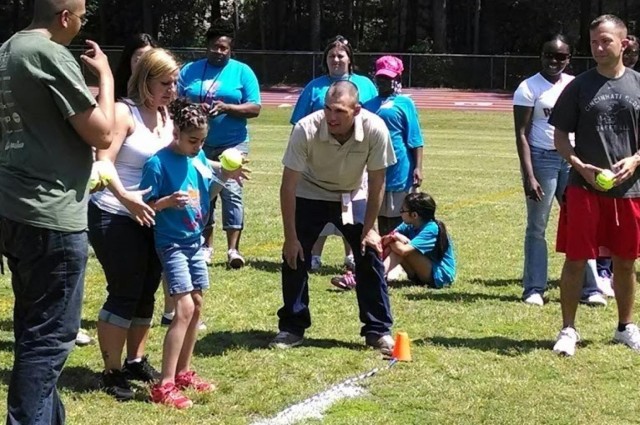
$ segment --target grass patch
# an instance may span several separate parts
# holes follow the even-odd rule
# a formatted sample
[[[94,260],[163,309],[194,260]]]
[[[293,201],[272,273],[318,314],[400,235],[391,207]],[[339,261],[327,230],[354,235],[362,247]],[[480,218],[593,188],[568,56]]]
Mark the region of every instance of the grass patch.
[[[637,380],[633,371],[640,365],[640,358],[625,348],[610,344],[616,319],[615,302],[603,309],[580,308],[578,324],[586,341],[573,359],[557,358],[550,349],[560,324],[559,290],[554,284],[548,292],[550,303],[543,308],[531,308],[519,302],[525,210],[513,137],[511,114],[441,111],[421,112],[426,141],[424,190],[432,194],[438,202],[438,216],[446,222],[459,256],[459,276],[453,288],[439,291],[397,284],[390,291],[396,330],[406,330],[413,340],[413,363],[401,364],[366,381],[367,396],[338,403],[329,410],[322,423],[331,424],[565,424],[586,423],[619,424],[637,423]],[[216,265],[210,269],[212,287],[205,295],[205,320],[209,329],[200,335],[194,362],[199,373],[218,382],[220,389],[213,394],[196,397],[194,409],[184,413],[143,402],[120,404],[96,389],[102,361],[97,346],[75,349],[59,382],[70,424],[150,424],[171,423],[244,424],[269,416],[346,378],[385,364],[374,351],[364,349],[354,293],[335,292],[328,281],[342,261],[342,242],[331,237],[326,246],[323,269],[310,278],[312,322],[305,346],[284,352],[265,349],[277,328],[276,312],[281,304],[279,267],[282,237],[278,198],[282,155],[290,131],[288,110],[264,108],[261,117],[251,123],[253,180],[246,186],[247,214],[242,249],[250,264],[239,272],[225,269],[224,236],[216,232]],[[8,274],[0,278],[0,407],[6,412],[6,393],[12,362],[12,296]],[[87,272],[83,324],[94,336],[97,313],[105,298],[105,280],[98,262],[92,257]],[[159,367],[164,329],[153,327],[148,345],[151,362]],[[562,257],[551,253],[550,279],[558,279]],[[551,243],[555,236],[557,212],[555,207],[548,231]]]

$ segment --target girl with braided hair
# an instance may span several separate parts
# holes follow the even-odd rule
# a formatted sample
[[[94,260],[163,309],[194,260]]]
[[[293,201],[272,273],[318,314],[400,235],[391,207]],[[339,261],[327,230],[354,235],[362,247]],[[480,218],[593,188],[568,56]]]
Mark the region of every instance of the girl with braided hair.
[[[145,201],[156,211],[154,233],[156,250],[164,271],[167,287],[175,305],[175,314],[164,339],[161,378],[151,389],[151,401],[182,409],[191,407],[193,402],[180,391],[186,388],[192,388],[199,392],[211,391],[215,386],[201,378],[190,368],[203,301],[203,291],[209,287],[208,273],[203,243],[203,233],[210,210],[210,200],[219,193],[228,178],[232,178],[240,182],[247,177],[244,166],[232,172],[221,168],[219,163],[209,162],[202,149],[208,130],[209,108],[199,103],[195,104],[183,99],[178,99],[170,104],[169,111],[174,123],[173,140],[167,147],[160,150],[145,163],[140,188],[148,191],[144,196]]]

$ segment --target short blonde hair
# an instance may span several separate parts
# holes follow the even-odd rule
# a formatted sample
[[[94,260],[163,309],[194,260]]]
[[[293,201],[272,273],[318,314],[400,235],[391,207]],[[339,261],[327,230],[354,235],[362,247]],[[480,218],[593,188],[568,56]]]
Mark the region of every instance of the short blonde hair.
[[[169,75],[179,70],[179,65],[173,54],[166,50],[161,48],[154,48],[144,53],[136,65],[128,82],[127,89],[127,93],[130,100],[137,105],[142,105],[153,99],[149,89],[149,82],[154,79]]]

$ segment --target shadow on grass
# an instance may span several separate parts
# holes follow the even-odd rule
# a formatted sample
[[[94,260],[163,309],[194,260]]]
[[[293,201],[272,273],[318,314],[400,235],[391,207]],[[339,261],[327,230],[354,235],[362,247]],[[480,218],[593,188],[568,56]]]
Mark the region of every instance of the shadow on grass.
[[[407,294],[403,296],[410,301],[416,301],[429,300],[450,302],[463,303],[472,303],[485,300],[491,300],[509,302],[521,302],[521,298],[519,296],[511,295],[476,293],[450,292],[446,290],[427,290],[426,292],[417,294]]]
[[[271,273],[281,273],[282,263],[281,261],[262,260],[247,260],[247,266],[254,269]],[[331,276],[343,274],[345,272],[344,267],[340,266],[332,265],[323,265],[317,270],[313,271],[309,271],[310,274]]]
[[[210,333],[196,343],[195,352],[200,355],[211,356],[216,356],[221,355],[230,350],[239,350],[250,351],[262,349],[268,349],[269,342],[275,337],[276,333],[274,332],[258,330],[248,330],[246,331],[229,331]],[[351,349],[365,349],[364,344],[336,340],[334,339],[312,338],[305,337],[301,347],[332,348],[340,347]]]
[[[490,287],[522,286],[522,279],[488,279],[474,278],[469,281],[470,284],[474,285]],[[549,280],[547,287],[548,289],[555,288],[559,287],[559,279]]]
[[[491,287],[496,287],[517,286],[521,286],[522,282],[522,279],[512,279],[514,278],[506,279],[490,279],[474,278],[470,280],[470,284],[475,285]]]
[[[523,355],[535,350],[553,350],[554,340],[519,340],[498,336],[475,338],[439,337],[426,338],[413,341],[413,345],[426,345],[428,344],[442,346],[448,348],[467,348],[487,352],[492,352],[500,355],[513,357]],[[591,343],[587,340],[582,340],[579,345],[584,348]]]
[[[407,287],[424,287],[425,285],[420,284],[410,280],[393,280],[387,282],[388,287],[391,288],[397,289]]]

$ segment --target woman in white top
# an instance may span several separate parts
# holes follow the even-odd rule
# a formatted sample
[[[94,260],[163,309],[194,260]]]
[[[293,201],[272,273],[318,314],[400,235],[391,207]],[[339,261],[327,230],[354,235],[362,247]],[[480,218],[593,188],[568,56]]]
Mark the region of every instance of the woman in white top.
[[[173,123],[168,114],[167,105],[175,98],[179,67],[173,56],[164,49],[152,48],[142,55],[128,83],[128,98],[116,103],[116,125],[113,142],[109,149],[97,152],[97,159],[110,161],[114,164],[117,175],[107,190],[93,194],[89,208],[89,237],[98,259],[103,267],[107,283],[107,299],[99,314],[98,337],[105,367],[102,377],[102,389],[120,400],[132,399],[134,395],[127,378],[151,382],[160,375],[149,363],[144,352],[154,307],[154,296],[160,282],[161,268],[155,249],[151,226],[153,212],[137,197],[129,195],[136,192],[141,179],[142,169],[146,160],[173,140]],[[127,350],[126,360],[122,366],[122,352],[126,341]]]
[[[553,36],[543,44],[541,56],[542,70],[520,84],[514,95],[514,119],[517,151],[519,156],[527,209],[527,223],[524,246],[523,297],[524,302],[531,305],[543,305],[548,276],[548,255],[545,234],[553,199],[561,202],[567,183],[569,174],[569,165],[556,151],[554,143],[554,127],[547,122],[559,95],[574,77],[564,73],[571,56],[571,46],[563,35],[558,34]],[[595,305],[606,305],[606,301],[597,287],[595,276],[591,268],[587,268],[583,293],[583,302]]]

